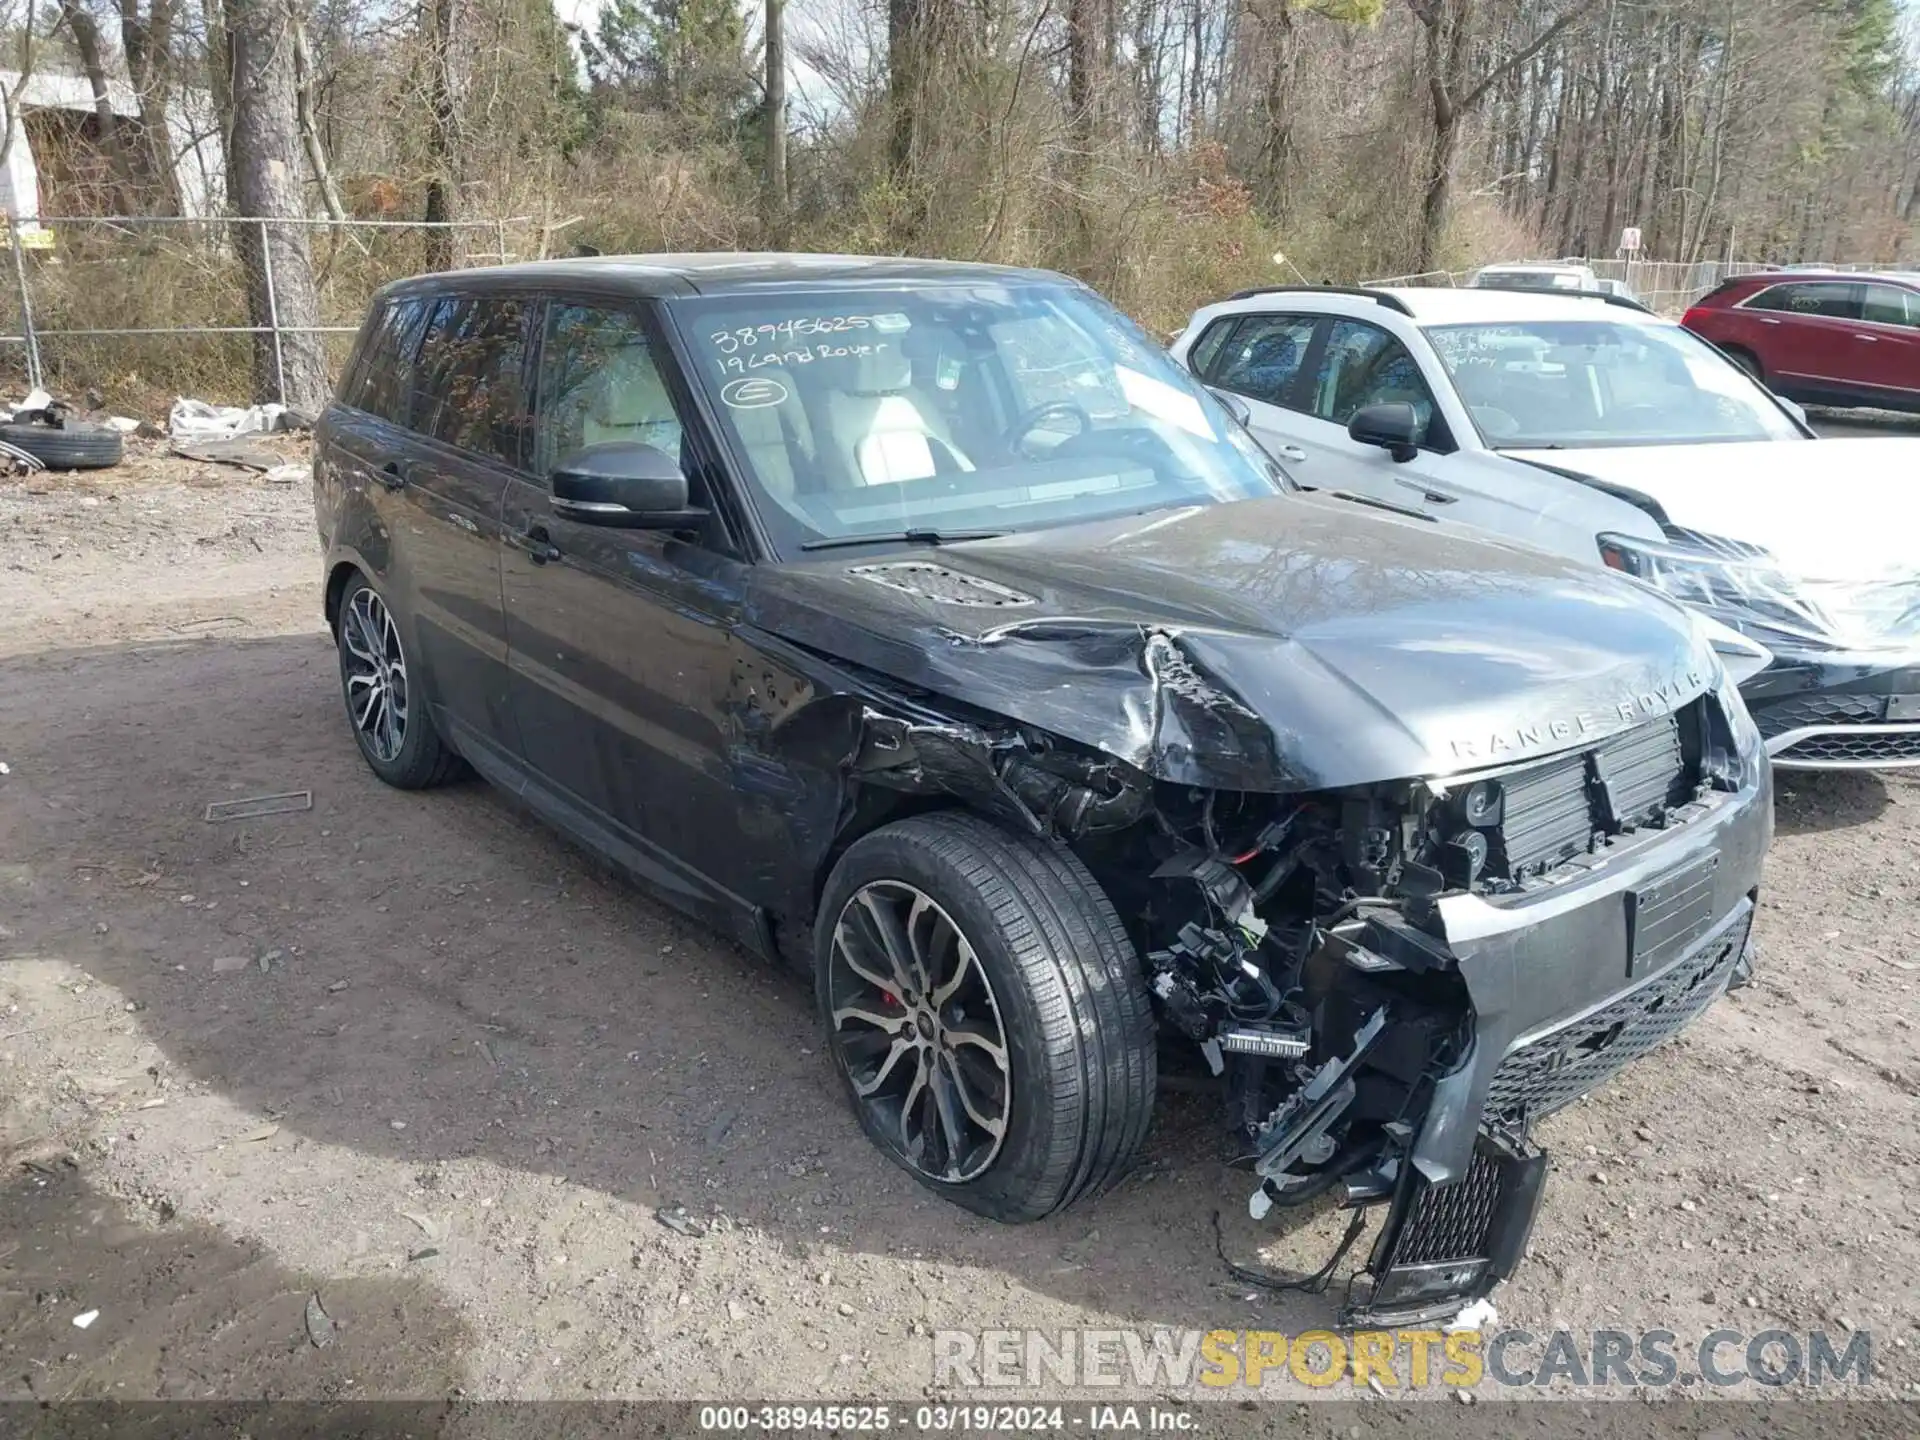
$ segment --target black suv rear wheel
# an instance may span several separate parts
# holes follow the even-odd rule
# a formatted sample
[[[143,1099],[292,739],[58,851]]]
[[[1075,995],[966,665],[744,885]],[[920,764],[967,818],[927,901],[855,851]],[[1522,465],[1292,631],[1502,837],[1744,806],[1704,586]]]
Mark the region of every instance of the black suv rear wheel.
[[[440,738],[408,661],[398,627],[383,598],[362,575],[354,575],[341,595],[335,630],[347,716],[363,758],[382,781],[401,789],[422,789],[443,783],[462,773],[463,764]]]
[[[906,819],[865,836],[847,851],[828,881],[816,929],[817,996],[831,1052],[865,1131],[888,1155],[930,1188],[969,1209],[1004,1222],[1036,1219],[1112,1184],[1135,1159],[1149,1126],[1156,1085],[1156,1038],[1138,956],[1108,899],[1078,859],[1063,847],[1011,833],[976,816],[951,812]]]

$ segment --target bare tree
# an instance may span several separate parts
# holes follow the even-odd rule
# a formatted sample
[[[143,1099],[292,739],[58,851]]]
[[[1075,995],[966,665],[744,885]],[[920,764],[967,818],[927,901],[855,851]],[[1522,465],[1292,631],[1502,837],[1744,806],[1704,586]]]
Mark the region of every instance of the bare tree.
[[[1476,43],[1479,0],[1406,0],[1423,29],[1425,78],[1430,99],[1432,131],[1423,195],[1416,269],[1425,271],[1437,265],[1449,217],[1460,124],[1495,86],[1551,43],[1598,0],[1572,0],[1528,40],[1474,75],[1471,64]]]
[[[250,324],[269,329],[254,336],[254,393],[312,414],[325,405],[329,390],[325,351],[315,328],[321,322],[306,227],[271,223],[274,219],[304,219],[292,35],[294,19],[286,0],[222,0],[223,48],[229,59],[230,100],[228,194],[238,216],[236,243],[246,274]]]
[[[459,191],[461,153],[457,102],[456,41],[455,26],[458,0],[421,0],[419,27],[425,61],[425,81],[428,109],[426,140],[428,168],[423,219],[435,228],[426,231],[424,249],[427,270],[450,269],[455,251],[452,227]]]
[[[764,27],[767,227],[776,244],[785,244],[789,199],[787,168],[787,90],[784,0],[765,0]]]

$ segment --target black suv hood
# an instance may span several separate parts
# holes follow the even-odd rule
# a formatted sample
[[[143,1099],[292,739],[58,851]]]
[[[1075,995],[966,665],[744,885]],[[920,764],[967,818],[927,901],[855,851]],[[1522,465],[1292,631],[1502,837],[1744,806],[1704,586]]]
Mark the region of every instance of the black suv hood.
[[[756,568],[748,600],[748,624],[941,698],[964,720],[1003,716],[1108,753],[1162,780],[1242,790],[1314,789],[1474,770],[1576,747],[1682,705],[1709,685],[1718,666],[1682,609],[1602,570],[1335,498],[1287,496],[1098,521],[937,548],[837,551],[808,562]]]

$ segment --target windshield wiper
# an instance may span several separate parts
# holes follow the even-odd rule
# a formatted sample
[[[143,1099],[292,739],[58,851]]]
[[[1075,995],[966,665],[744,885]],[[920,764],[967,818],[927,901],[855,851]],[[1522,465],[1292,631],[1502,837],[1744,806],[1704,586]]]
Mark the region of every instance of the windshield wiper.
[[[926,528],[914,528],[899,531],[848,535],[822,538],[800,543],[798,548],[804,551],[815,551],[872,544],[895,543],[923,544],[933,546],[1002,537],[1010,532],[1002,530],[941,530]]]

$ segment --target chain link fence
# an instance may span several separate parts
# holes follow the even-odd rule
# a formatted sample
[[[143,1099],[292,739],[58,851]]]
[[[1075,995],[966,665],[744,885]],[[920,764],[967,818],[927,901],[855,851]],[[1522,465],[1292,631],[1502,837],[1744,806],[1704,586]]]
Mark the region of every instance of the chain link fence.
[[[454,265],[490,265],[545,256],[552,232],[528,217],[434,223],[410,221],[98,216],[9,217],[10,283],[0,279],[0,360],[14,380],[69,396],[92,388],[118,398],[163,392],[229,400],[263,398],[250,394],[254,337],[270,334],[277,365],[285,337],[303,332],[323,335],[336,372],[372,294],[389,281],[437,268],[435,251],[450,249]],[[248,314],[246,279],[236,239],[250,225],[263,243],[270,226],[307,229],[319,306],[318,324],[298,327],[282,320],[276,276],[267,271],[268,323],[256,325]]]

